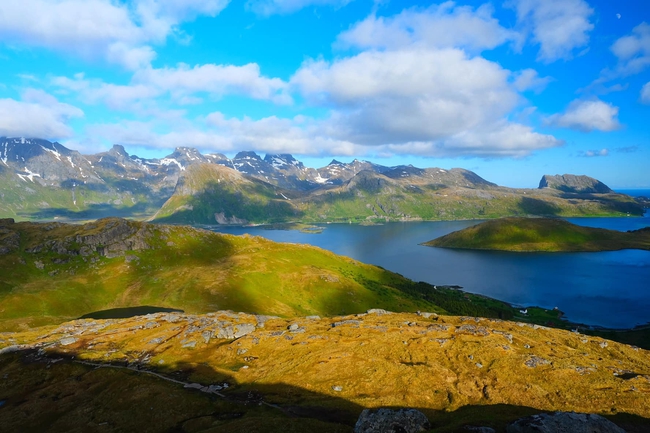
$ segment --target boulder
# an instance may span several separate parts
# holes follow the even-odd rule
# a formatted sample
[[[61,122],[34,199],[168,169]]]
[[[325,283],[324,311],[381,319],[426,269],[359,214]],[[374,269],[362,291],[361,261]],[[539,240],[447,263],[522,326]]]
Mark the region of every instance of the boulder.
[[[426,416],[420,411],[413,409],[402,409],[398,410],[384,409],[373,410],[365,409],[360,415],[354,428],[354,433],[408,433],[423,432],[430,428],[429,422]]]
[[[507,433],[625,433],[625,431],[610,421],[596,414],[588,414],[569,412],[558,412],[551,414],[539,414],[520,419],[508,425],[506,429]]]

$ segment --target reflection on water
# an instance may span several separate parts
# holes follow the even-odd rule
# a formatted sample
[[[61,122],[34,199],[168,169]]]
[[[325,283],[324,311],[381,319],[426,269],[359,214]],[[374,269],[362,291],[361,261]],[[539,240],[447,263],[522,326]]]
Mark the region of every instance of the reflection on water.
[[[482,294],[519,305],[536,305],[547,308],[559,307],[573,321],[610,327],[630,327],[650,321],[650,251],[630,250],[596,253],[518,253],[454,250],[425,247],[418,244],[475,224],[479,221],[448,221],[444,222],[395,223],[373,226],[365,226],[341,224],[324,225],[325,229],[321,234],[308,234],[297,231],[267,230],[261,227],[220,227],[219,231],[235,234],[247,233],[262,236],[275,241],[312,244],[355,259],[380,266],[414,280],[443,285],[461,285],[468,291]],[[646,213],[646,218],[592,218],[570,219],[573,223],[621,230],[631,230],[650,226],[650,219]]]

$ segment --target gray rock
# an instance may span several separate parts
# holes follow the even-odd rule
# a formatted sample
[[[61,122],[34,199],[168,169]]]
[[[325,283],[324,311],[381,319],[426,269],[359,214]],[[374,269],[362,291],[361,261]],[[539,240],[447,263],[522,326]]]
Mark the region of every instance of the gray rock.
[[[485,327],[481,326],[477,326],[469,324],[465,324],[460,326],[456,329],[456,332],[467,333],[467,334],[485,336],[489,335],[489,332]]]
[[[463,430],[474,433],[496,433],[496,432],[493,428],[489,427],[481,426],[483,427],[475,426],[465,426]]]
[[[435,313],[427,312],[418,312],[417,314],[422,317],[425,318],[432,318],[437,319],[438,317],[439,316]]]
[[[365,409],[360,415],[354,428],[354,433],[408,433],[423,432],[430,428],[429,421],[423,413],[414,409],[402,409],[398,410],[384,409],[375,410]]]
[[[182,348],[194,348],[196,345],[197,344],[196,341],[190,340],[192,341],[188,341],[182,344]]]
[[[61,339],[60,338],[59,343],[64,346],[72,344],[76,342],[77,341],[76,338],[72,337],[65,337]]]
[[[337,327],[345,325],[353,325],[357,327],[360,325],[361,321],[359,320],[345,320],[341,321],[332,323],[332,327]]]
[[[549,361],[543,358],[537,356],[533,356],[526,361],[525,362],[525,366],[533,368],[542,365],[550,364],[549,363]]]
[[[249,334],[255,331],[255,326],[252,324],[245,323],[243,324],[239,324],[235,325],[234,339],[235,338],[239,338]]]
[[[367,309],[367,314],[371,314],[382,315],[390,314],[392,313],[383,309],[369,309],[368,311]]]
[[[610,421],[598,415],[569,412],[557,412],[552,414],[540,414],[520,419],[508,425],[506,429],[507,433],[625,433],[625,431]]]

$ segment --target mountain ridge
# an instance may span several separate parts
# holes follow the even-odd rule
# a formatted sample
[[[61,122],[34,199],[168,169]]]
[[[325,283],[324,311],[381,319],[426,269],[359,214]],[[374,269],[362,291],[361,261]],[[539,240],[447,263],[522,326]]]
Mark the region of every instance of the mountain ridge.
[[[348,164],[335,160],[323,168],[309,168],[289,154],[268,154],[263,158],[251,151],[240,152],[232,159],[222,154],[203,154],[194,148],[178,147],[167,157],[148,159],[129,154],[123,146],[117,144],[107,151],[91,155],[83,155],[60,144],[38,139],[0,137],[0,216],[39,220],[58,218],[75,220],[94,219],[107,216],[125,216],[141,219],[156,218],[170,201],[179,203],[176,209],[187,214],[189,204],[174,196],[182,193],[188,170],[199,165],[220,166],[240,174],[239,181],[255,179],[259,189],[264,189],[277,206],[292,209],[270,218],[263,218],[264,208],[225,218],[229,221],[258,223],[295,221],[297,216],[311,222],[343,221],[364,222],[485,218],[523,214],[572,216],[642,214],[643,208],[630,198],[613,192],[596,179],[567,175],[558,188],[524,189],[501,187],[466,169],[418,168],[411,165],[388,167],[356,159]],[[229,212],[220,201],[214,203],[213,217],[195,216],[190,218],[205,224],[222,224],[214,215]],[[256,202],[238,187],[241,195],[228,197],[226,201]],[[355,189],[355,185],[368,186],[371,178],[378,183],[372,188],[377,194]],[[561,185],[574,185],[596,185],[596,190],[572,190]],[[174,209],[162,212],[171,223]],[[211,189],[196,187],[198,195]]]

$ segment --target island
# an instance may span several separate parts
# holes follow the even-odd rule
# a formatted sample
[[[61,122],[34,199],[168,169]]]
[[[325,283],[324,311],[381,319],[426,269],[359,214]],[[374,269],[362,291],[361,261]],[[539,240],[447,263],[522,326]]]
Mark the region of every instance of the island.
[[[489,250],[524,252],[586,252],[609,251],[628,249],[650,250],[650,226],[639,230],[625,232],[603,229],[578,226],[562,219],[552,218],[537,218],[509,217],[487,221],[465,229],[457,231],[424,243],[423,245],[434,247],[462,249]]]

